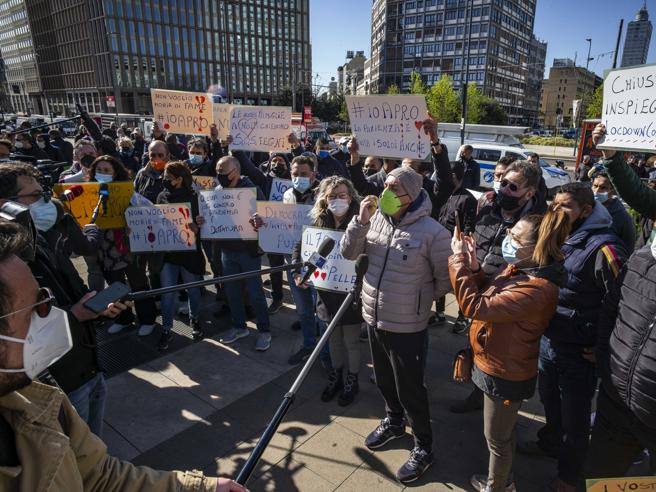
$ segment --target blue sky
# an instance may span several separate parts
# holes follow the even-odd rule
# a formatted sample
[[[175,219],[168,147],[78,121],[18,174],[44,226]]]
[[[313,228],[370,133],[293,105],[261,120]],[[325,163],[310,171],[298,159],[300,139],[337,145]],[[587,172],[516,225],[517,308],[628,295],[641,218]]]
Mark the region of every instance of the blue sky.
[[[587,38],[592,38],[592,48],[590,69],[603,76],[603,71],[612,66],[612,54],[601,55],[614,50],[620,17],[625,19],[624,34],[629,21],[633,19],[642,5],[642,0],[538,0],[534,32],[537,37],[548,42],[547,63],[547,74],[553,58],[574,57],[578,51],[577,63],[584,66],[588,47]],[[313,52],[313,73],[319,75],[319,84],[327,85],[331,77],[336,77],[336,67],[344,63],[347,50],[364,50],[368,57],[370,49],[370,0],[310,0],[311,18],[311,36]],[[656,28],[649,52],[648,63],[656,63]],[[647,4],[652,23],[656,24],[656,0],[648,0]]]

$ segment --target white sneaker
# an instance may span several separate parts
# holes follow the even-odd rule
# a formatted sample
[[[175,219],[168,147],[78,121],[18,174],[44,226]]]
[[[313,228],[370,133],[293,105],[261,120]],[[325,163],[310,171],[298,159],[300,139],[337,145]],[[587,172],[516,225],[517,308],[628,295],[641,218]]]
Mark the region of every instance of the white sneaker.
[[[118,323],[114,323],[107,329],[108,334],[116,334],[120,332],[124,329],[130,326],[129,324],[127,325],[120,324]]]
[[[189,313],[189,308],[187,302],[180,304],[177,311],[179,315],[183,315],[187,316]]]
[[[138,336],[144,337],[150,335],[154,329],[155,325],[153,324],[146,325],[144,324],[145,325],[140,325],[138,332]]]

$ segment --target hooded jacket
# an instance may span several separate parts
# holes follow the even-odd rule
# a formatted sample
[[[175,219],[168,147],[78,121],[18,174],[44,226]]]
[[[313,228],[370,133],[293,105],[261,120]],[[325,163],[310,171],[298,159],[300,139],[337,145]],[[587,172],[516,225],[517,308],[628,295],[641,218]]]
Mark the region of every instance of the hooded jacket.
[[[450,246],[451,236],[446,229],[430,217],[432,205],[426,192],[422,189],[419,196],[397,223],[378,210],[367,224],[361,224],[356,215],[350,222],[340,245],[342,255],[347,259],[354,260],[361,254],[366,253],[369,257],[369,266],[364,279],[362,291],[363,317],[368,324],[380,330],[401,333],[413,333],[425,330],[433,301],[440,298],[450,290],[448,277],[447,260],[451,250]]]
[[[636,230],[634,222],[619,198],[615,198],[608,201],[604,204],[607,210],[610,214],[612,218],[612,229],[623,242],[627,252],[630,254],[634,251],[636,239]]]

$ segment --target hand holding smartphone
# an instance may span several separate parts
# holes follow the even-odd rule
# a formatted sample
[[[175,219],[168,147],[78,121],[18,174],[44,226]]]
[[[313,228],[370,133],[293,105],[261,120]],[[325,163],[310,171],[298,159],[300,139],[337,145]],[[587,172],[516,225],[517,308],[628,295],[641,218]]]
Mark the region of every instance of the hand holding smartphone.
[[[127,285],[120,282],[114,282],[106,288],[98,293],[90,299],[84,302],[84,307],[97,314],[98,314],[106,310],[109,304],[119,301],[125,298],[130,291]]]

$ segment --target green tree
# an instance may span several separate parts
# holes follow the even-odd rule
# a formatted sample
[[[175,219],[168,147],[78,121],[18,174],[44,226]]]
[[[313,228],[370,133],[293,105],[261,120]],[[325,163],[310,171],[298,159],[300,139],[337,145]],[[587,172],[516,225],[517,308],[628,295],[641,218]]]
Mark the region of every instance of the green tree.
[[[423,81],[419,72],[413,71],[410,77],[410,94],[417,94],[426,95],[429,89],[428,88]]]
[[[476,124],[481,124],[483,119],[485,118],[485,113],[484,104],[486,102],[486,96],[480,91],[475,83],[469,83],[467,87],[467,123]]]
[[[588,119],[596,119],[601,118],[602,114],[603,102],[603,83],[591,94],[587,94],[582,103],[586,110],[585,114]]]
[[[390,85],[387,90],[387,94],[400,94],[401,92],[399,88],[396,84],[394,84],[394,83]]]
[[[440,122],[457,122],[460,118],[460,104],[458,96],[453,87],[453,83],[451,77],[444,75],[429,89],[427,96],[427,106],[430,113]]]
[[[478,124],[499,125],[506,125],[508,120],[507,114],[499,103],[499,102],[485,95],[481,105],[481,111],[484,115]]]
[[[346,124],[350,125],[350,120],[347,107],[346,99],[342,93],[337,96],[340,107],[340,110],[338,114],[340,122],[346,123]]]

